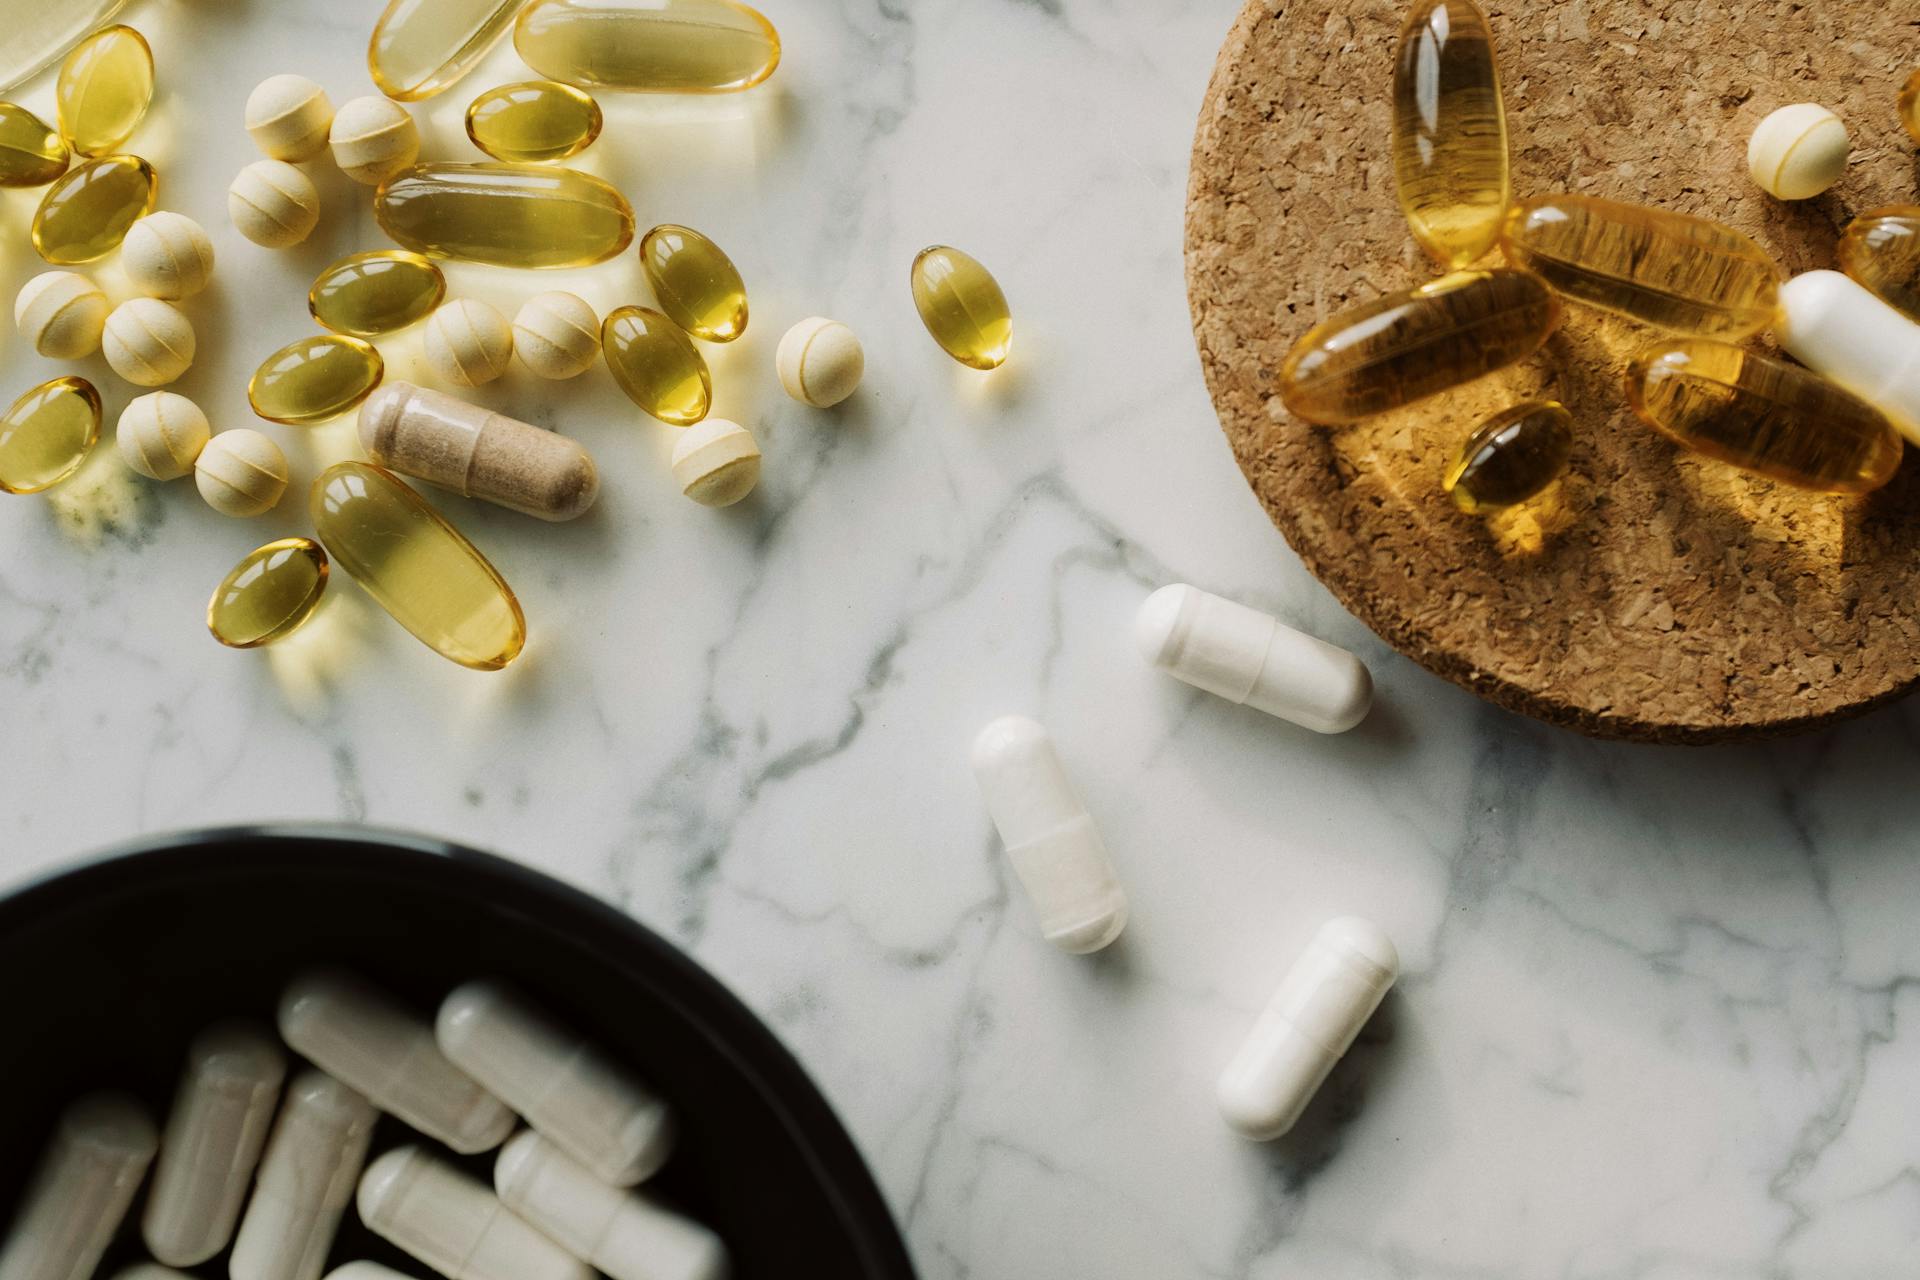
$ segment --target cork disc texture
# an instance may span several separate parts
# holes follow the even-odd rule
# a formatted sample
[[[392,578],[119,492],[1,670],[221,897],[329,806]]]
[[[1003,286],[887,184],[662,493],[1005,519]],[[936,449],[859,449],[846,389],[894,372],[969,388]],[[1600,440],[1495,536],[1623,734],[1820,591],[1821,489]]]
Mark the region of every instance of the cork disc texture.
[[[1288,414],[1277,395],[1277,372],[1293,340],[1352,302],[1413,286],[1439,273],[1412,238],[1395,198],[1389,136],[1392,69],[1404,5],[1383,0],[1251,0],[1227,35],[1201,112],[1191,164],[1186,230],[1188,293],[1202,365],[1222,424],[1245,477],[1297,554],[1355,615],[1416,662],[1506,708],[1599,737],[1703,743],[1804,731],[1899,697],[1920,682],[1920,465],[1913,448],[1891,484],[1860,499],[1810,494],[1680,451],[1630,415],[1622,377],[1631,354],[1660,333],[1568,302],[1563,326],[1532,360],[1447,394],[1349,427],[1318,428]],[[1897,119],[1896,97],[1920,56],[1920,30],[1908,5],[1792,0],[1515,0],[1487,5],[1502,70],[1516,199],[1570,190],[1718,219],[1756,238],[1790,274],[1834,266],[1838,235],[1855,214],[1886,204],[1920,203],[1920,159]],[[1574,415],[1577,436],[1568,474],[1540,497],[1491,518],[1458,513],[1441,486],[1457,444],[1489,413],[1538,395],[1563,401]],[[1825,196],[1791,205],[1764,195],[1747,176],[1746,139],[1769,111],[1797,101],[1820,101],[1846,121],[1855,145],[1846,176]],[[1774,350],[1766,334],[1745,345]]]

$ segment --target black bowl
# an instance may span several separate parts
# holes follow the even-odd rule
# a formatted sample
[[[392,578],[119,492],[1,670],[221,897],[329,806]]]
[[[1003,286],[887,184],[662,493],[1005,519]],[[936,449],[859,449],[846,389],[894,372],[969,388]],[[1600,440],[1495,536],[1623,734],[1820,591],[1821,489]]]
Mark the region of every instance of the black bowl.
[[[348,965],[410,1000],[427,1018],[450,987],[476,975],[505,978],[628,1063],[676,1106],[681,1126],[677,1152],[650,1188],[718,1230],[733,1251],[736,1277],[812,1276],[912,1280],[912,1265],[884,1202],[842,1125],[796,1061],[750,1011],[684,954],[621,912],[577,890],[504,859],[427,839],[361,830],[302,828],[199,831],[147,841],[20,888],[0,901],[0,1182],[0,1226],[6,1222],[61,1106],[87,1089],[130,1089],[162,1120],[189,1040],[205,1023],[237,1013],[271,1022],[279,990],[296,969],[318,961]],[[417,1275],[431,1275],[364,1230],[349,1213],[330,1263],[368,1257]],[[101,1274],[138,1253],[138,1204]],[[375,1137],[376,1151],[409,1133],[389,1117]],[[196,1272],[225,1280],[224,1254]],[[488,1182],[489,1158],[465,1162]]]

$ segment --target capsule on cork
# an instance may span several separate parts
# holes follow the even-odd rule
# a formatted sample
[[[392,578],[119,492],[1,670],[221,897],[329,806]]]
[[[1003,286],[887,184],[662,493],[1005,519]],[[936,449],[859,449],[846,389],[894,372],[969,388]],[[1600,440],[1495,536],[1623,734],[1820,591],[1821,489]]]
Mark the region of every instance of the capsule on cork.
[[[359,419],[359,439],[374,462],[409,476],[549,521],[571,520],[588,510],[597,498],[599,479],[595,462],[583,447],[571,439],[432,390],[404,382],[389,382],[364,404]]]

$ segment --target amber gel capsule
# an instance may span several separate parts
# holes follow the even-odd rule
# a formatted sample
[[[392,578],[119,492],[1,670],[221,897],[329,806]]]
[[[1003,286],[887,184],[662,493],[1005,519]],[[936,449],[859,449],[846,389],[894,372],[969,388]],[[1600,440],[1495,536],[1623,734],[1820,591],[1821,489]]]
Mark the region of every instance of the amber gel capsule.
[[[693,336],[714,342],[730,342],[744,333],[749,315],[745,284],[731,260],[713,241],[691,228],[665,223],[648,231],[641,241],[639,253],[643,269],[662,311]]]
[[[268,543],[247,554],[224,578],[209,600],[206,617],[209,630],[218,642],[236,648],[251,648],[270,643],[294,632],[311,616],[323,594],[329,571],[325,552],[309,538],[291,537]]]
[[[61,265],[89,262],[105,256],[120,245],[132,225],[153,210],[157,194],[157,176],[146,160],[132,156],[118,156],[92,160],[69,171],[48,189],[32,223],[32,241],[44,260]]]
[[[64,62],[56,85],[57,111],[61,132],[76,152],[96,157],[114,152],[130,137],[149,108],[154,88],[154,62],[149,44],[137,30],[116,24],[96,32],[73,49]]]
[[[711,406],[711,377],[706,363],[687,335],[664,314],[647,308],[626,305],[609,314],[602,323],[602,351],[607,364],[619,387],[642,409],[670,425],[687,427],[705,418]]]
[[[308,294],[310,312],[319,324],[337,333],[368,337],[395,331],[425,319],[444,299],[446,288],[443,272],[432,262],[421,255],[400,250],[355,253],[330,265],[318,275]]]
[[[1580,302],[1683,334],[1727,338],[1746,336],[1769,326],[1777,313],[1781,271],[1764,249],[1743,233],[1711,220],[1588,196],[1563,194],[1520,201],[1510,212],[1503,231],[1503,248],[1511,264],[1537,272],[1556,290]]]
[[[470,105],[464,118],[468,136],[479,149],[504,162],[547,162],[569,158],[593,144],[604,124],[601,108],[589,95],[574,87],[550,81],[534,81],[498,86],[480,95]]]
[[[780,58],[780,40],[771,23],[757,11],[734,0],[649,0],[645,4],[588,0],[536,0],[520,13],[515,30],[515,47],[523,60],[545,77],[578,85],[628,91],[702,93],[738,91],[757,85],[772,74]]]
[[[1898,113],[1908,133],[1916,142],[1920,144],[1920,68],[1916,70],[1907,82],[1898,99]]]
[[[93,384],[79,377],[68,376],[50,380],[24,393],[0,419],[0,492],[23,494],[43,491],[70,477],[80,466],[98,440],[103,404]]]
[[[1538,349],[1559,322],[1560,308],[1540,278],[1525,271],[1498,268],[1451,273],[1419,287],[1354,305],[1313,327],[1295,343],[1279,370],[1279,390],[1287,409],[1311,423],[1349,423],[1417,401],[1521,361]]]
[[[45,185],[60,177],[67,170],[70,160],[70,150],[59,134],[33,113],[12,103],[0,102],[0,187],[36,187]]]
[[[1876,409],[1802,367],[1726,344],[1703,340],[1681,340],[1652,345],[1634,358],[1626,378],[1631,409],[1648,425],[1690,450],[1803,488],[1836,493],[1863,493],[1887,483],[1900,463],[1903,444],[1890,422]]]
[[[916,308],[931,337],[955,360],[975,369],[990,370],[1003,363],[1011,350],[1012,322],[1008,301],[992,274],[974,258],[949,246],[931,246],[918,253],[911,268],[911,287]]]
[[[523,268],[559,268],[585,266],[611,258],[631,245],[635,229],[633,210],[617,190],[595,177],[568,168],[434,162],[414,166],[383,183],[375,197],[375,216],[383,230],[403,247],[428,255]]]
[[[333,334],[302,338],[269,356],[259,367],[248,384],[248,399],[256,414],[268,420],[293,425],[309,425],[330,420],[359,404],[378,386],[384,373],[384,362],[376,348],[358,338]]]
[[[1508,143],[1500,81],[1490,25],[1473,0],[1424,0],[1415,4],[1402,28],[1393,84],[1393,156],[1398,197],[1415,238],[1443,267],[1463,267],[1483,255],[1497,240],[1510,196]]]
[[[391,0],[375,27],[368,49],[369,72],[376,86],[389,97],[401,101],[420,100],[442,92],[467,74],[505,33],[521,0]]]
[[[1846,229],[1838,248],[1838,261],[1843,272],[1913,319],[1920,321],[1920,206],[1897,206],[1871,211],[1855,219]]]
[[[1463,442],[1445,476],[1443,486],[1459,509],[1470,514],[1488,513],[1522,502],[1544,490],[1566,467],[1573,441],[1572,416],[1559,403],[1548,400],[1522,403],[1499,412],[1480,424]]]

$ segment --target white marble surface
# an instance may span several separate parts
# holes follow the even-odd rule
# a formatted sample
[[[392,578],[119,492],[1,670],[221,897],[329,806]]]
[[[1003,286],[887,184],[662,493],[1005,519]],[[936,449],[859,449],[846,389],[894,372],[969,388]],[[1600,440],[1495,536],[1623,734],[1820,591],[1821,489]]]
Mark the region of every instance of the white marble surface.
[[[692,949],[766,1015],[809,1064],[870,1157],[928,1280],[1097,1277],[1868,1278],[1920,1275],[1920,860],[1905,802],[1920,760],[1920,710],[1898,707],[1825,735],[1775,746],[1686,751],[1599,745],[1498,713],[1386,651],[1309,580],[1241,483],[1209,408],[1189,333],[1179,249],[1193,117],[1234,2],[767,0],[788,55],[766,90],[726,102],[621,101],[591,164],[627,189],[643,219],[695,223],[732,250],[754,292],[750,335],[715,360],[719,410],[761,435],[769,470],[757,502],[719,515],[684,502],[665,473],[672,436],[622,401],[601,370],[557,390],[518,373],[483,399],[586,440],[609,477],[599,510],[564,528],[437,496],[520,590],[535,638],[521,664],[490,677],[439,661],[341,579],[325,619],[280,651],[235,654],[208,640],[200,616],[209,589],[246,548],[306,528],[302,482],[352,445],[350,426],[266,429],[290,448],[296,491],[268,518],[233,523],[205,509],[189,485],[134,480],[110,448],[55,497],[0,499],[0,871],[10,881],[144,831],[261,819],[338,818],[427,830],[509,853],[605,894]],[[248,423],[243,381],[261,355],[309,329],[300,294],[333,255],[381,245],[364,191],[322,172],[327,215],[312,244],[274,256],[225,229],[223,187],[251,154],[239,122],[247,88],[271,71],[306,71],[341,99],[368,90],[361,54],[377,0],[137,0],[127,13],[157,48],[162,97],[136,143],[165,173],[162,202],[217,229],[219,285],[189,306],[204,354],[181,386],[227,427]],[[1379,918],[1401,943],[1407,976],[1295,1137],[1263,1148],[1235,1139],[1212,1113],[1212,1079],[1282,970],[1324,916],[1353,911]],[[1121,947],[1089,962],[1040,944],[965,769],[973,729],[1012,708],[1049,722],[1133,890],[1137,917]],[[1365,654],[1380,684],[1373,718],[1329,741],[1188,691],[1142,667],[1126,625],[1149,587],[1179,578],[1232,594]],[[917,327],[905,283],[911,254],[930,240],[963,245],[998,271],[1019,317],[1014,362],[987,380],[948,363]],[[782,397],[770,366],[781,329],[813,311],[847,319],[868,341],[869,382],[840,413],[806,411]],[[468,156],[457,115],[472,89],[522,74],[504,47],[461,90],[426,106],[430,154]],[[7,297],[36,266],[22,246],[32,195],[0,192]],[[645,297],[631,258],[569,280],[600,307]],[[509,300],[556,282],[467,267],[452,272],[456,290]],[[6,335],[0,365],[8,396],[55,371]],[[114,413],[132,393],[92,361]],[[385,345],[401,371],[417,362],[412,337]]]

